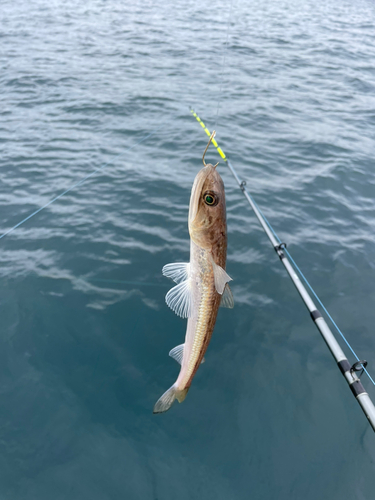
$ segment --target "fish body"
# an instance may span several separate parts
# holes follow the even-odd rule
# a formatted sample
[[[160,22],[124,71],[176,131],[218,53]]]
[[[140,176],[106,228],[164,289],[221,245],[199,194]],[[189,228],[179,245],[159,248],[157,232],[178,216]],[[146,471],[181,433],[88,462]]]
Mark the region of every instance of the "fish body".
[[[184,400],[197,370],[202,362],[212,335],[220,305],[227,307],[233,307],[233,299],[228,283],[231,279],[225,271],[227,247],[226,213],[224,183],[213,165],[208,164],[197,174],[192,189],[189,210],[189,230],[191,241],[189,263],[167,264],[163,269],[163,274],[175,280],[178,284],[167,293],[166,302],[178,315],[188,318],[185,343],[172,349],[169,354],[181,364],[180,373],[174,385],[164,393],[154,406],[154,413],[161,413],[167,411],[176,399],[180,402]]]

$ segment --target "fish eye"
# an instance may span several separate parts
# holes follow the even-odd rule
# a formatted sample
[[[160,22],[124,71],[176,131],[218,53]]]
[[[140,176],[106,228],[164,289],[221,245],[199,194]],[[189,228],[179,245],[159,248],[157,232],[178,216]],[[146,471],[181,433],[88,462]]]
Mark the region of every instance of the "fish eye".
[[[203,198],[204,201],[207,205],[212,206],[216,206],[218,202],[218,198],[217,197],[213,192],[209,191],[209,192],[204,193]]]

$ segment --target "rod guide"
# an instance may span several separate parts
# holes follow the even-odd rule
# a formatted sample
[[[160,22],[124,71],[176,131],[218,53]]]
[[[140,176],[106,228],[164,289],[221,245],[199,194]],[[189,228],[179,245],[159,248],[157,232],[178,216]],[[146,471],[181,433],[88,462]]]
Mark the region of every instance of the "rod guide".
[[[360,373],[357,378],[361,378],[362,374],[363,374],[364,370],[367,366],[368,362],[365,360],[361,360],[356,362],[351,366],[350,371],[350,373],[353,374],[353,372],[360,372]]]

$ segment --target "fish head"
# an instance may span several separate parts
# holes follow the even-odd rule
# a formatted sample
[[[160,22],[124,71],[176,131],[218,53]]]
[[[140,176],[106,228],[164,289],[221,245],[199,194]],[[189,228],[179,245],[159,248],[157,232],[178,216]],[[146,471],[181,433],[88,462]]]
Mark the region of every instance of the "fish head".
[[[207,164],[197,175],[194,181],[191,194],[189,210],[189,231],[191,239],[200,247],[206,249],[212,248],[219,239],[226,238],[226,212],[224,184],[219,173],[213,165]]]

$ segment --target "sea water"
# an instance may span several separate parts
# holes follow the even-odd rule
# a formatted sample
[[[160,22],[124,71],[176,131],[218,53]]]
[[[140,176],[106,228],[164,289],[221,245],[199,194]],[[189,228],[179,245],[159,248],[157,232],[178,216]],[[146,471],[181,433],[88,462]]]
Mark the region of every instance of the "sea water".
[[[183,342],[186,323],[165,306],[164,296],[173,283],[160,275],[163,264],[190,259],[187,220],[190,190],[208,138],[188,109],[192,106],[210,130],[216,128],[218,141],[254,197],[360,357],[369,361],[369,372],[375,375],[375,200],[374,141],[375,117],[375,6],[368,0],[324,0],[142,1],[91,0],[86,1],[4,0],[0,7],[0,88],[1,234],[97,168],[106,167],[0,240],[0,500],[246,500],[372,499],[374,494],[374,435],[301,300],[223,161],[217,166],[226,185],[228,228],[228,273],[233,277],[234,310],[221,309],[204,365],[199,369],[186,401],[162,415],[152,415],[153,403],[175,381],[180,367],[167,355],[170,349]],[[211,163],[221,160],[213,146],[205,158]],[[373,399],[375,390],[365,375],[362,380]],[[351,363],[356,360],[340,340]],[[153,136],[129,150],[153,130]]]

